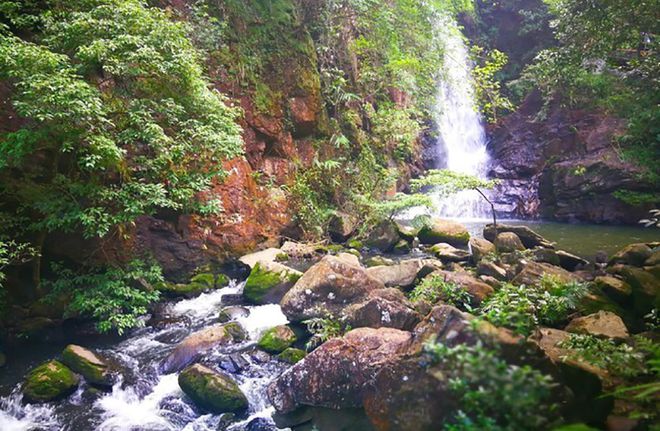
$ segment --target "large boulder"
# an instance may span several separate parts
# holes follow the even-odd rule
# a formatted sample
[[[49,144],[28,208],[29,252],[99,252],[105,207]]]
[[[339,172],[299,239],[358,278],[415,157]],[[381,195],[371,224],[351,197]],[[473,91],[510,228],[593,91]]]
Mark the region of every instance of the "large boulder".
[[[626,339],[629,335],[628,330],[621,317],[611,312],[602,310],[596,313],[575,318],[569,323],[565,329],[567,332],[592,335],[600,337],[619,339]]]
[[[467,246],[470,238],[467,228],[461,224],[451,220],[433,219],[429,224],[420,229],[418,236],[421,243],[431,245],[441,243],[446,243],[458,247],[463,247]]]
[[[516,276],[512,279],[512,283],[518,285],[534,285],[540,282],[540,279],[544,276],[550,276],[555,278],[562,282],[578,282],[582,279],[577,275],[569,272],[562,268],[544,263],[543,263],[524,260],[520,262]]]
[[[521,363],[539,360],[540,354],[536,346],[528,342],[508,329],[496,327],[485,321],[474,321],[475,317],[469,313],[465,313],[450,305],[439,305],[432,308],[428,315],[413,329],[413,341],[410,349],[411,353],[422,353],[425,344],[429,342],[438,342],[451,347],[461,344],[468,344],[485,343],[496,347],[506,359],[514,363]]]
[[[579,417],[596,422],[602,421],[612,409],[613,403],[611,397],[601,397],[605,382],[611,378],[607,371],[587,362],[575,358],[571,355],[571,351],[561,346],[561,343],[571,337],[569,332],[548,328],[539,328],[528,338],[531,342],[536,343],[546,356],[559,370],[563,383],[572,389],[575,397],[572,404],[574,411],[568,415]]]
[[[405,430],[410,431],[434,431],[439,429],[438,425],[445,422],[447,415],[455,411],[457,400],[451,394],[448,388],[448,384],[442,372],[433,368],[429,368],[419,356],[400,360],[393,360],[386,363],[377,373],[366,389],[363,402],[365,410],[374,428],[379,431]]]
[[[60,362],[55,360],[51,360],[33,369],[26,375],[23,387],[24,398],[29,402],[47,402],[62,398],[72,393],[77,387],[80,379],[70,369]]]
[[[499,281],[505,281],[507,278],[507,271],[493,262],[483,260],[478,263],[476,269],[477,275],[481,275],[491,277]]]
[[[328,226],[328,232],[332,240],[336,242],[343,243],[351,237],[358,227],[358,219],[354,215],[339,211],[337,211],[332,217]]]
[[[646,260],[652,256],[653,252],[651,248],[647,245],[642,243],[637,243],[635,244],[631,244],[626,246],[613,255],[609,262],[610,265],[620,264],[636,266],[643,266]]]
[[[277,303],[302,275],[300,271],[295,270],[277,262],[269,262],[263,261],[257,263],[253,266],[245,284],[243,292],[245,299],[249,302],[255,304]]]
[[[607,276],[599,276],[594,279],[595,284],[606,295],[619,302],[626,302],[631,297],[632,291],[632,287],[627,283],[619,278],[605,275]]]
[[[241,341],[245,338],[245,334],[237,323],[233,322],[227,324],[211,326],[191,334],[182,340],[168,355],[163,361],[160,366],[160,370],[165,374],[181,370],[199,357],[203,353],[217,346],[221,345],[228,344],[234,341]]]
[[[179,385],[185,394],[192,399],[195,404],[212,413],[217,414],[229,412],[235,412],[245,410],[248,406],[248,400],[234,381],[229,377],[204,366],[199,364],[195,364],[187,368],[180,373],[178,377]]]
[[[652,255],[648,258],[646,260],[643,265],[647,267],[652,267],[660,265],[660,248],[659,250],[657,246],[654,250]]]
[[[111,386],[114,382],[114,377],[112,372],[108,363],[91,351],[80,346],[71,344],[66,347],[62,353],[62,362],[72,370],[84,377],[86,381],[92,384],[103,386]]]
[[[285,315],[292,321],[300,321],[312,318],[333,316],[338,317],[341,311],[348,305],[364,299],[370,291],[385,288],[384,284],[379,280],[369,275],[365,269],[360,266],[352,264],[347,260],[332,256],[326,256],[306,271],[303,275],[285,295],[280,304]]]
[[[579,267],[588,265],[589,263],[587,260],[575,255],[562,250],[557,250],[556,255],[559,261],[559,265],[563,268],[569,271],[575,271]]]
[[[511,232],[501,232],[495,237],[494,244],[496,249],[498,253],[508,253],[526,249],[519,237],[515,233]]]
[[[344,310],[346,322],[353,328],[364,327],[370,327],[374,328],[387,327],[405,330],[410,330],[420,321],[421,317],[419,314],[401,291],[393,288],[385,288],[371,291],[365,300],[359,303],[351,305]]]
[[[482,260],[483,257],[496,251],[494,244],[488,240],[476,237],[471,237],[469,241],[469,249],[471,250],[473,262],[475,264]]]
[[[396,224],[392,221],[386,220],[375,226],[368,235],[364,243],[367,247],[379,250],[385,252],[392,250],[395,245],[399,242],[400,238]]]
[[[469,252],[452,246],[446,243],[439,243],[432,246],[430,250],[433,254],[443,262],[463,262],[468,261],[471,255]]]
[[[413,242],[417,236],[419,232],[419,228],[396,221],[395,223],[400,237],[405,240],[409,242]]]
[[[259,339],[258,344],[259,348],[270,353],[280,353],[294,344],[297,338],[292,329],[285,325],[280,325],[266,330]]]
[[[526,248],[542,247],[545,248],[553,248],[554,244],[532,230],[525,226],[504,225],[498,224],[496,229],[491,223],[484,228],[483,232],[484,238],[492,242],[493,242],[499,233],[506,232],[510,232],[516,234]]]
[[[202,293],[209,290],[226,286],[229,282],[229,279],[223,274],[215,274],[206,272],[204,273],[199,273],[192,277],[188,283],[172,283],[168,282],[162,283],[157,286],[157,289],[165,295],[169,297],[184,297],[189,298],[197,296]]]
[[[370,381],[385,362],[403,354],[410,347],[411,337],[410,333],[390,328],[359,328],[349,332],[343,337],[329,340],[311,353],[302,361],[290,368],[277,378],[268,388],[268,396],[275,409],[281,413],[292,412],[302,405],[327,407],[335,409],[361,407],[366,384]]]
[[[453,283],[463,288],[472,296],[474,305],[479,305],[481,302],[494,293],[494,289],[489,285],[483,282],[467,271],[451,271],[437,270],[430,274],[442,277],[447,282]]]
[[[617,266],[611,269],[617,274],[620,275],[627,284],[631,286],[632,292],[633,304],[636,312],[641,315],[648,313],[651,309],[660,307],[660,279],[654,274],[641,268],[630,266]]]
[[[262,250],[256,252],[245,255],[239,258],[239,261],[248,266],[252,268],[258,263],[277,262],[279,256],[283,253],[282,249],[278,248],[270,248]]]
[[[418,277],[434,270],[442,268],[442,263],[438,261],[430,259],[409,259],[401,261],[397,264],[382,266],[376,266],[367,269],[367,274],[380,281],[387,287],[399,287],[406,288],[412,286]]]

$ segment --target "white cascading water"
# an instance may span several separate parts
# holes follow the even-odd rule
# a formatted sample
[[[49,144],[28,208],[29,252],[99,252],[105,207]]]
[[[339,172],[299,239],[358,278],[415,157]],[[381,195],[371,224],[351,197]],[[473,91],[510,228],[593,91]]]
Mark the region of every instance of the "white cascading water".
[[[439,163],[437,167],[482,178],[487,178],[489,158],[486,147],[486,137],[481,116],[477,110],[474,80],[471,74],[471,66],[467,50],[460,31],[453,19],[445,18],[438,21],[436,29],[444,44],[444,66],[438,88],[437,100],[434,110],[434,116],[439,135],[436,144],[437,159]],[[448,197],[434,196],[437,215],[446,218],[477,219],[486,217],[489,213],[489,206],[475,190],[466,190]]]
[[[244,284],[233,282],[229,286],[189,299],[184,299],[167,305],[167,314],[173,318],[173,322],[160,329],[147,327],[135,331],[129,338],[110,348],[101,350],[102,354],[121,364],[127,375],[126,380],[116,383],[110,392],[90,396],[84,383],[74,395],[62,401],[41,405],[23,404],[20,388],[16,387],[10,396],[0,397],[0,431],[55,431],[81,429],[94,429],[100,431],[212,431],[219,429],[220,415],[203,414],[183,394],[178,384],[177,373],[161,374],[158,369],[159,363],[183,337],[202,328],[216,324],[224,295],[241,293]],[[244,419],[222,428],[231,431],[243,430],[250,421],[261,418],[268,423],[273,412],[266,395],[266,388],[273,379],[284,371],[287,366],[276,360],[264,359],[250,354],[250,349],[264,331],[272,327],[289,323],[277,303],[257,306],[245,306],[245,313],[233,317],[245,330],[248,336],[246,341],[236,345],[216,348],[204,354],[204,363],[223,370],[223,363],[232,355],[241,361],[241,368],[230,373],[249,400],[248,414]],[[71,423],[78,416],[88,416],[85,424]],[[73,413],[75,406],[82,407]]]

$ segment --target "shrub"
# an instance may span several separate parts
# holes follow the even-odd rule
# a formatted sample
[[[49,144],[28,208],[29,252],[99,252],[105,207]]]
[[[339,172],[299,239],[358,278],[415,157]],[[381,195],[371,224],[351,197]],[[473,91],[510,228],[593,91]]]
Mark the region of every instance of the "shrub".
[[[587,293],[586,285],[574,282],[568,283],[563,283],[554,278],[543,277],[539,285],[532,286],[505,284],[492,296],[485,301],[480,311],[481,315],[495,325],[509,328],[523,335],[527,335],[539,325],[553,326],[567,320],[569,314],[577,308],[579,300]]]
[[[136,259],[123,266],[89,268],[85,271],[74,272],[60,264],[53,264],[53,271],[56,276],[54,281],[44,280],[44,287],[51,288],[50,300],[60,295],[71,295],[71,300],[68,305],[67,314],[71,316],[80,315],[84,317],[91,317],[97,321],[97,329],[101,332],[107,332],[114,329],[121,335],[128,329],[141,326],[145,323],[138,318],[147,312],[147,306],[159,299],[159,292],[152,288],[163,281],[160,267],[153,263],[149,263]]]
[[[619,343],[611,339],[606,339],[584,334],[571,334],[570,337],[560,343],[560,347],[572,350],[567,356],[567,358],[583,361],[606,370],[612,374],[626,378],[630,378],[638,376],[647,372],[647,367],[645,363],[645,356],[643,352],[625,343]]]
[[[462,287],[454,283],[446,281],[441,275],[431,274],[423,279],[409,294],[409,299],[413,301],[426,301],[433,304],[441,300],[446,303],[466,311],[471,311],[472,307],[470,305],[472,298],[470,294]]]
[[[556,418],[558,407],[549,400],[554,384],[551,378],[528,366],[518,366],[509,364],[500,357],[497,351],[481,344],[469,345],[464,344],[453,347],[448,347],[442,344],[433,343],[425,345],[425,350],[431,357],[432,363],[440,367],[447,379],[449,390],[458,402],[458,406],[448,422],[442,428],[448,431],[474,431],[481,430],[504,431],[533,430],[545,428]]]
[[[314,318],[303,321],[306,326],[308,331],[314,336],[307,342],[306,347],[308,351],[312,350],[313,348],[330,339],[340,337],[351,329],[350,326],[346,326],[339,321],[331,318]]]

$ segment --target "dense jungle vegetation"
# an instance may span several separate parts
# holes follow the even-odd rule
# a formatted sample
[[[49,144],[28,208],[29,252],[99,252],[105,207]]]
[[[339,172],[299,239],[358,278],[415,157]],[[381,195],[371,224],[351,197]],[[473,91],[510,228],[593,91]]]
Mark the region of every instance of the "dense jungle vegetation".
[[[4,1],[0,6],[3,16],[0,72],[13,123],[4,125],[1,142],[3,266],[30,263],[33,287],[43,291],[42,275],[51,271],[40,264],[44,237],[55,232],[72,232],[104,242],[131,234],[131,224],[143,214],[192,213],[211,216],[222,211],[219,200],[209,193],[212,184],[223,180],[222,160],[242,156],[240,112],[230,98],[213,88],[206,69],[211,65],[225,69],[220,78],[251,89],[257,110],[268,110],[282,96],[270,87],[271,75],[288,49],[297,49],[318,61],[322,97],[328,117],[315,144],[319,151],[311,166],[301,166],[292,182],[283,186],[294,203],[294,215],[308,236],[322,236],[332,214],[339,209],[365,218],[382,217],[379,201],[399,178],[398,167],[411,161],[417,136],[425,126],[442,62],[436,16],[459,14],[475,21],[481,46],[473,45],[478,94],[484,114],[492,120],[511,109],[533,88],[542,92],[547,103],[602,109],[627,119],[627,130],[618,143],[623,158],[633,158],[648,167],[645,175],[658,182],[658,101],[657,22],[652,2],[609,2],[555,1],[534,10],[525,10],[523,2],[506,2],[498,7],[516,10],[523,17],[522,36],[553,30],[554,37],[521,53],[513,52],[516,62],[507,64],[507,55],[493,46],[498,41],[488,3],[396,1],[392,3],[364,0],[292,3],[285,0],[244,5],[229,1],[217,6],[200,1],[190,4],[188,21],[142,1],[111,1]],[[151,301],[157,296],[140,294],[123,281],[140,277],[117,274],[117,263],[94,259],[85,265],[107,265],[108,283],[117,283],[127,290],[113,310],[97,316],[109,320],[114,312],[132,314],[133,304]],[[79,291],[73,279],[69,288],[81,295],[77,311],[94,310],[94,294]],[[268,16],[267,20],[240,33],[229,23]],[[158,281],[158,268],[140,262],[150,282]],[[389,96],[395,90],[404,93],[406,100],[396,105]],[[655,196],[628,195],[624,198],[655,200]],[[409,197],[404,206],[421,203]],[[295,33],[308,32],[313,40]]]
[[[629,206],[660,207],[660,5],[657,0],[59,0],[0,0],[0,330],[27,339],[63,320],[90,323],[99,333],[124,335],[145,325],[145,317],[159,301],[184,288],[196,293],[229,283],[218,268],[252,248],[266,248],[290,238],[315,244],[312,253],[375,249],[394,231],[395,240],[385,248],[394,253],[409,254],[425,232],[435,236],[434,220],[426,215],[415,217],[405,233],[394,221],[412,207],[434,207],[429,189],[447,197],[463,190],[492,190],[500,181],[439,169],[424,152],[437,137],[438,83],[443,81],[447,33],[459,34],[468,48],[476,101],[487,131],[496,130],[536,96],[542,102],[531,123],[542,125],[560,111],[586,113],[613,123],[617,133],[609,145],[617,155],[616,164],[635,166],[634,178],[647,186],[641,191],[626,180],[612,195]],[[574,332],[560,347],[572,353],[561,360],[591,363],[615,382],[593,402],[626,404],[621,415],[638,421],[640,430],[658,430],[658,300],[644,286],[644,300],[626,298],[624,306],[603,300],[610,285],[540,274],[532,282],[513,283],[510,266],[549,261],[531,246],[515,243],[506,254],[492,249],[476,259],[472,242],[469,253],[443,261],[446,269],[474,260],[470,275],[486,275],[498,285],[484,299],[444,273],[425,274],[400,297],[425,316],[441,303],[470,314],[470,334],[506,329],[511,337],[531,338],[542,328],[564,328],[574,317],[604,310],[619,314],[633,330],[626,341]],[[563,389],[546,370],[508,358],[506,348],[485,342],[454,344],[432,340],[417,347],[427,369],[441,371],[456,405],[449,405],[444,431],[553,429],[567,431],[595,429],[577,411],[565,412],[555,400]],[[307,327],[309,351],[350,331],[351,323],[329,314],[296,319]],[[259,271],[259,265],[248,267],[257,298],[265,285],[290,287],[306,273],[285,271],[286,280]],[[633,270],[623,269],[653,287],[658,267],[656,242]],[[175,242],[195,271],[181,271],[159,252]],[[244,247],[224,248],[230,237],[250,231]],[[608,258],[591,264],[593,274],[604,278]],[[551,261],[576,259],[569,272],[579,272],[584,259],[562,255]],[[576,182],[585,177],[584,165],[568,166]],[[272,261],[280,265],[290,257],[284,252]],[[515,17],[513,26],[505,26],[502,16]],[[656,229],[657,210],[646,223]],[[429,249],[432,256],[442,256],[442,249]],[[590,425],[565,425],[573,420]]]

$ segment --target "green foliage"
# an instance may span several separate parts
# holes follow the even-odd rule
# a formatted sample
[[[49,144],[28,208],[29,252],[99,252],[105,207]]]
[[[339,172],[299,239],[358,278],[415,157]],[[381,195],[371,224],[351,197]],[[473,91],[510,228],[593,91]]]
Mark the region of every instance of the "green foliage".
[[[471,52],[472,58],[477,61],[472,70],[472,75],[475,81],[476,96],[482,112],[488,121],[493,123],[497,121],[499,113],[505,113],[514,109],[513,104],[502,94],[500,82],[496,79],[496,75],[506,64],[508,60],[506,55],[502,52],[496,49],[491,50],[487,52],[482,48],[477,46],[473,46]]]
[[[660,203],[660,194],[649,192],[640,192],[624,189],[613,191],[612,196],[632,206],[641,206],[647,204],[651,204]]]
[[[188,38],[189,29],[184,23],[172,21],[166,12],[135,0],[96,0],[91,2],[78,0],[40,11],[33,17],[40,24],[35,27],[33,40],[28,42],[6,32],[0,35],[0,76],[13,82],[12,105],[23,119],[21,129],[0,135],[0,173],[8,186],[3,191],[4,199],[17,205],[20,213],[32,214],[34,230],[82,230],[86,236],[104,236],[118,225],[131,222],[139,215],[152,213],[163,208],[176,211],[218,212],[217,199],[199,200],[200,192],[208,191],[213,181],[222,178],[221,160],[241,154],[240,128],[234,123],[238,112],[227,107],[223,98],[209,87],[203,75],[200,56]],[[7,167],[21,168],[21,177],[9,180]],[[50,161],[39,168],[26,168],[38,158]]]
[[[471,305],[472,297],[463,287],[451,282],[446,281],[442,276],[435,274],[431,274],[423,279],[408,295],[410,301],[426,301],[432,304],[436,303],[441,300],[446,303],[465,311],[472,311]]]
[[[635,402],[640,406],[640,409],[633,412],[632,417],[657,421],[659,415],[657,407],[658,396],[660,396],[660,344],[643,337],[639,336],[635,338],[635,346],[637,350],[643,352],[645,357],[645,362],[644,366],[647,379],[643,382],[636,384],[620,387],[615,390],[613,395],[618,398]]]
[[[614,375],[629,378],[635,377],[648,371],[644,360],[645,356],[643,352],[625,343],[620,343],[610,339],[596,337],[591,335],[577,334],[571,334],[570,337],[560,343],[559,347],[572,350],[566,357],[585,362],[606,370]]]
[[[27,243],[19,242],[9,239],[8,240],[0,238],[0,312],[4,311],[6,304],[6,292],[4,284],[6,277],[6,270],[9,266],[22,264],[28,262],[39,255],[39,251]]]
[[[425,346],[426,352],[431,356],[433,364],[440,367],[447,379],[449,389],[457,401],[458,408],[442,429],[449,431],[471,431],[484,430],[511,431],[545,429],[557,415],[558,407],[550,401],[551,392],[555,385],[551,378],[528,366],[518,366],[509,364],[500,357],[497,351],[479,344],[470,346],[465,344],[452,347],[437,343],[432,343]]]
[[[421,128],[418,121],[414,118],[414,114],[411,109],[398,109],[394,107],[383,107],[377,111],[372,111],[370,116],[372,123],[372,133],[374,137],[374,150],[379,151],[386,151],[394,156],[395,159],[401,161],[410,161],[414,151],[413,145],[416,141],[421,131]]]
[[[54,281],[44,280],[44,287],[50,289],[52,299],[63,294],[71,297],[67,312],[71,316],[79,315],[97,320],[97,329],[101,332],[107,332],[114,329],[121,335],[125,330],[145,324],[139,317],[147,312],[147,306],[159,298],[159,292],[154,290],[155,286],[163,282],[160,266],[136,259],[123,266],[89,268],[85,271],[74,272],[60,264],[53,264]]]
[[[586,285],[574,282],[562,283],[553,278],[544,276],[539,285],[531,286],[505,284],[483,303],[480,313],[484,318],[497,326],[507,327],[523,335],[527,335],[540,325],[554,326],[565,321],[570,313],[576,310],[580,300],[588,291]]]
[[[306,343],[306,348],[309,352],[312,348],[332,338],[340,337],[351,329],[350,326],[346,326],[340,321],[330,318],[314,318],[303,321],[307,328],[307,331],[314,336]]]
[[[648,13],[649,3],[644,0],[625,2],[607,0],[600,2],[573,0],[554,0],[548,2],[556,19],[553,24],[558,46],[541,52],[534,62],[526,69],[519,83],[518,92],[524,94],[533,87],[539,88],[546,98],[546,109],[551,101],[556,101],[565,106],[598,109],[627,120],[628,126],[624,135],[618,140],[621,147],[620,153],[622,158],[646,168],[644,179],[654,185],[660,181],[660,174],[658,170],[660,155],[660,116],[657,107],[660,96],[660,64],[657,60],[658,47],[657,28],[657,18]]]
[[[612,376],[618,379],[624,379],[625,383],[614,389],[611,395],[634,407],[630,417],[637,419],[642,419],[652,421],[658,417],[657,403],[660,392],[660,345],[653,340],[640,336],[634,336],[632,343],[617,342],[613,340],[598,338],[590,335],[572,334],[569,338],[560,343],[560,347],[570,349],[570,353],[564,358],[585,362],[604,369]]]
[[[467,174],[451,171],[444,168],[439,170],[428,170],[425,175],[419,178],[410,180],[410,189],[416,192],[421,191],[425,188],[430,187],[434,187],[434,191],[438,192],[446,196],[464,190],[481,188],[488,189],[492,188],[497,184],[497,180],[486,180]]]

